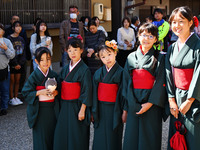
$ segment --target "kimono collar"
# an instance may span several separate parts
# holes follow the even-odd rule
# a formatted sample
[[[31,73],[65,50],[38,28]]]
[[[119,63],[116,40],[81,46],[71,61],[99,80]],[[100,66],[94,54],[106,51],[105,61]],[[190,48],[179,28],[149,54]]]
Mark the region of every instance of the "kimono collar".
[[[181,43],[179,39],[177,40],[178,48],[179,52],[183,47],[184,45],[188,40],[194,33],[195,32],[191,32],[189,36],[184,43]]]
[[[189,51],[189,50],[194,48],[195,46],[195,44],[193,44],[199,42],[199,38],[194,34],[192,34],[185,43],[181,50],[178,54],[177,56],[173,57],[172,64],[174,67],[179,66],[181,65],[182,61],[185,56]],[[174,46],[172,56],[175,55],[176,51],[178,51],[178,42],[176,42]]]
[[[79,62],[76,62],[72,67],[71,62],[70,60],[69,67],[69,72],[71,72],[81,60],[81,58],[77,61]]]
[[[149,52],[148,50],[145,54],[142,49],[142,45],[139,46],[139,47],[143,55],[147,54]]]
[[[38,65],[38,68],[45,77],[47,77],[47,76],[49,72],[49,68],[46,73],[46,74],[42,71],[40,67]]]
[[[115,63],[108,69],[106,65],[105,66],[107,70],[107,72],[109,72],[115,64],[116,62],[115,60]]]
[[[104,82],[102,81],[109,82],[110,79],[113,75],[119,66],[119,65],[116,61],[115,64],[110,68],[109,73],[105,65],[101,68],[103,69],[102,72],[102,80],[101,78],[102,82]]]
[[[147,57],[147,55],[153,55],[155,49],[152,47],[149,51],[144,54],[144,52],[142,50],[142,46],[140,45],[137,50],[136,53],[139,59],[144,58],[142,57]]]

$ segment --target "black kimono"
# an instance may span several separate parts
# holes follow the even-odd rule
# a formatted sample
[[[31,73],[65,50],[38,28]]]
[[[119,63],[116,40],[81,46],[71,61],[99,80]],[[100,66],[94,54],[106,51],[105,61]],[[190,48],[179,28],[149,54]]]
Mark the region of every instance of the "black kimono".
[[[48,75],[45,77],[41,71],[37,68],[30,76],[24,86],[22,90],[22,95],[24,96],[25,100],[28,104],[27,109],[27,116],[29,127],[32,128],[33,134],[33,149],[36,150],[52,150],[53,148],[54,132],[56,124],[56,115],[58,111],[59,107],[57,99],[44,102],[40,102],[38,96],[36,98],[36,94],[37,90],[44,89],[45,83],[48,78],[56,78],[57,74],[53,71],[49,69]]]
[[[196,150],[200,149],[200,120],[200,76],[199,78],[200,70],[200,40],[194,33],[186,42],[183,47],[179,51],[178,42],[174,43],[169,47],[166,59],[166,71],[167,91],[169,97],[174,97],[179,108],[183,102],[185,102],[189,98],[196,98],[191,106],[186,115],[183,115],[179,112],[178,120],[182,122],[185,126],[187,130],[185,137],[187,146],[189,150]],[[169,140],[173,136],[175,132],[175,128],[174,123],[176,120],[171,114],[169,136]],[[168,149],[171,149],[169,144]]]
[[[121,66],[116,62],[109,72],[107,70],[105,66],[105,65],[96,71],[95,74],[93,78],[93,104],[92,111],[94,118],[94,133],[93,150],[121,150],[122,148],[122,133],[123,131],[122,114],[125,101],[122,95],[122,88],[123,70]]]
[[[128,110],[128,114],[125,132],[124,142],[123,149],[126,150],[130,150],[134,149],[139,150],[161,150],[162,128],[162,117],[163,109],[165,105],[165,101],[167,100],[165,86],[165,74],[164,61],[165,55],[160,53],[160,55],[156,54],[156,51],[152,47],[144,56],[139,46],[137,50],[128,56],[126,64],[124,70],[129,71],[130,77],[128,84],[127,92]],[[139,115],[135,114],[141,109],[141,104],[148,102],[153,103],[152,107],[144,113]]]
[[[89,110],[92,105],[92,85],[91,74],[89,69],[83,61],[82,59],[71,71],[70,73],[69,68],[69,64],[64,67],[61,72],[58,78],[58,87],[60,87],[61,99],[60,104],[61,106],[55,131],[54,146],[54,150],[88,150],[89,148],[90,118],[90,112]],[[85,104],[87,107],[85,111],[85,118],[82,122],[78,120],[78,115],[82,104]]]

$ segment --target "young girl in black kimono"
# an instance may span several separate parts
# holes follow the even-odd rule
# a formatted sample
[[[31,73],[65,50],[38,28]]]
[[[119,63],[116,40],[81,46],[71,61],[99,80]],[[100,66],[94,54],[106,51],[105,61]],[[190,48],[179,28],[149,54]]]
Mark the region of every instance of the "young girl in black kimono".
[[[38,65],[38,66],[30,76],[24,86],[22,90],[22,93],[26,102],[28,103],[27,110],[27,116],[29,127],[32,128],[33,134],[33,149],[36,150],[52,150],[53,146],[54,132],[56,124],[56,111],[57,101],[54,100],[54,97],[59,93],[55,90],[52,92],[48,89],[45,88],[45,83],[48,78],[56,78],[57,74],[49,68],[51,65],[51,55],[49,50],[45,47],[41,47],[36,50],[35,56],[35,60]]]
[[[92,105],[92,87],[91,74],[89,69],[86,65],[81,58],[81,55],[83,51],[82,46],[81,40],[76,38],[72,38],[68,40],[67,52],[70,58],[70,63],[63,68],[58,78],[58,84],[59,90],[61,94],[61,98],[60,105],[61,105],[55,132],[54,145],[54,150],[88,150],[89,148],[90,114],[89,110]]]
[[[123,149],[126,150],[130,150],[134,149],[141,150],[161,150],[162,128],[162,112],[165,105],[166,96],[165,83],[165,66],[164,68],[165,60],[165,55],[159,53],[153,48],[153,44],[157,41],[158,37],[158,31],[157,27],[150,23],[146,23],[140,27],[138,33],[139,40],[141,44],[136,51],[132,53],[128,56],[124,70],[129,73],[129,77],[127,91],[128,113],[125,133]]]
[[[95,73],[93,79],[93,105],[92,110],[94,121],[94,133],[93,150],[122,150],[122,137],[123,127],[122,118],[124,103],[124,99],[122,95],[123,68],[116,62],[117,48],[116,42],[113,40],[111,41],[106,41],[105,44],[101,46],[98,52],[99,57],[104,65],[99,69]],[[127,113],[124,111],[124,115]]]

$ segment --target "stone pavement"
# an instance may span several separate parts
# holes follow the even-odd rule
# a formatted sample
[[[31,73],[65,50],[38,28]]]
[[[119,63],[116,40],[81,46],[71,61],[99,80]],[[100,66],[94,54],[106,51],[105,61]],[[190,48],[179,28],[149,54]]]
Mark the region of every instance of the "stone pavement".
[[[32,150],[32,130],[28,128],[26,113],[26,107],[27,105],[25,101],[24,104],[19,106],[9,106],[8,113],[8,114],[4,116],[0,116],[0,150]],[[168,128],[169,118],[163,125],[162,150],[166,150],[167,144],[168,132]],[[59,64],[57,63],[55,64],[53,64],[53,69],[57,71],[55,72],[59,72],[60,71]],[[93,137],[93,128],[91,124],[91,131],[90,146],[90,150],[91,150]]]
[[[27,104],[25,102],[25,104],[18,106],[10,106],[8,110],[8,114],[4,116],[0,116],[0,149],[3,150],[32,150],[32,131],[33,130],[29,129],[26,116],[26,108]],[[166,150],[167,145],[168,129],[168,120],[167,122],[163,124],[163,136],[162,141],[163,139],[162,146],[162,150]],[[91,131],[90,146],[90,150],[91,150],[93,137],[93,128],[91,124]]]

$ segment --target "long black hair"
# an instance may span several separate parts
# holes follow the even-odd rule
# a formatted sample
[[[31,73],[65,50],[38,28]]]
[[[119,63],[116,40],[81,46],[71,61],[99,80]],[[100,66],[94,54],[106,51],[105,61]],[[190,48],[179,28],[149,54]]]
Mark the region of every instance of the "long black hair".
[[[45,24],[46,28],[46,31],[44,32],[45,36],[50,36],[49,31],[48,33],[48,28],[46,22],[45,22],[42,20],[41,20],[37,23],[36,28],[36,33],[37,35],[36,42],[38,45],[41,41],[40,34],[40,26],[41,24]]]

